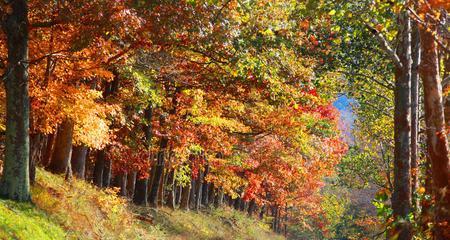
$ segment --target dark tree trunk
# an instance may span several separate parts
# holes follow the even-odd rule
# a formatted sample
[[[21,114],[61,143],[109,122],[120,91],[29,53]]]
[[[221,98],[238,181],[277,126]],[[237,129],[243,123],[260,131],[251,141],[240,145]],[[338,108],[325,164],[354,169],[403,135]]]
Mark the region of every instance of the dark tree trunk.
[[[190,208],[195,208],[196,203],[195,199],[196,201],[196,184],[197,180],[196,180],[192,178],[191,177],[191,182],[190,193],[189,202]]]
[[[205,203],[206,207],[208,207],[211,205],[214,205],[216,192],[214,187],[213,183],[208,183],[209,187],[208,192],[208,200],[206,204]]]
[[[130,173],[127,178],[127,193],[129,198],[133,199],[134,193],[135,192],[136,178],[137,174],[136,171],[134,171]]]
[[[201,201],[202,205],[207,206],[209,201],[208,199],[209,197],[209,186],[210,184],[206,182],[206,178],[209,172],[209,164],[206,164],[203,178],[202,191],[201,197],[202,195]]]
[[[274,206],[272,208],[272,214],[273,218],[272,223],[272,228],[274,232],[278,232],[278,207]]]
[[[433,34],[437,31],[435,25],[432,25],[427,28],[421,28],[420,32],[422,51],[421,67],[420,71],[424,89],[424,96],[425,116],[427,143],[427,151],[430,157],[433,182],[433,189],[435,204],[435,217],[434,238],[439,240],[450,239],[450,228],[448,224],[450,224],[450,186],[449,182],[450,176],[450,163],[446,131],[442,98],[442,90],[441,81],[439,73],[439,66],[437,50],[437,46]]]
[[[419,204],[418,199],[415,195],[419,186],[419,173],[418,162],[419,158],[418,153],[419,114],[419,74],[420,52],[420,39],[418,23],[414,21],[412,23],[412,57],[411,80],[411,179],[411,187],[412,197],[414,209],[418,210]]]
[[[234,202],[233,206],[234,204],[234,209],[236,210],[240,210],[240,206],[241,200],[242,199],[238,198],[237,199],[236,198]]]
[[[41,159],[45,141],[44,135],[40,133],[30,134],[30,162],[29,169],[30,183],[33,185],[35,181],[36,171],[36,165],[41,162]]]
[[[216,195],[217,200],[215,202],[215,207],[217,208],[222,207],[224,199],[224,193],[222,189],[219,189],[218,192],[217,197]]]
[[[110,159],[105,156],[104,166],[103,173],[103,177],[102,186],[103,188],[107,188],[110,187],[111,180],[112,168],[112,163],[111,159]],[[106,151],[105,149],[104,151]]]
[[[160,143],[160,150],[157,157],[157,162],[155,168],[155,173],[154,178],[152,182],[151,190],[149,198],[149,201],[152,207],[157,207],[158,203],[158,193],[159,187],[161,183],[164,172],[165,160],[165,153],[168,145],[168,141],[169,141],[168,137],[163,135],[161,138]],[[166,116],[162,115],[160,118],[160,126],[165,126]]]
[[[85,174],[86,160],[88,149],[86,146],[82,145],[80,146],[74,146],[73,149],[72,153],[71,162],[72,171],[76,178],[81,179],[85,179]]]
[[[148,178],[141,178],[138,176],[136,180],[134,196],[133,197],[133,202],[138,205],[141,205],[146,206],[147,204],[147,198]]]
[[[95,162],[94,171],[94,175],[93,180],[94,184],[98,187],[102,187],[103,185],[103,174],[105,162],[105,153],[103,150],[99,150],[97,153],[97,157]]]
[[[253,216],[254,212],[256,208],[256,203],[254,199],[252,199],[249,204],[248,210],[248,214],[249,216]]]
[[[260,221],[261,220],[264,218],[264,214],[266,210],[266,206],[264,204],[261,208],[261,210],[259,214]]]
[[[49,164],[51,160],[54,148],[54,147],[57,131],[54,132],[56,133],[49,134],[47,137],[46,146],[44,151],[44,155],[42,161],[42,166],[47,167]]]
[[[128,174],[126,173],[120,173],[116,175],[115,176],[113,182],[113,186],[116,187],[118,187],[120,189],[118,193],[118,195],[123,197],[127,197],[127,178]]]
[[[10,1],[9,5],[11,10],[3,13],[2,20],[2,26],[7,39],[8,58],[5,83],[6,93],[6,146],[3,173],[0,190],[2,195],[10,199],[21,201],[30,201],[29,164],[29,125],[30,107],[28,89],[28,20],[27,16],[28,10],[27,1],[23,0]]]
[[[134,192],[133,197],[133,201],[135,204],[142,205],[146,206],[148,203],[148,189],[149,185],[148,184],[149,180],[148,177],[144,178],[137,176],[136,179]],[[153,109],[151,104],[149,104],[149,105],[144,111],[144,117],[145,121],[142,127],[144,134],[145,139],[144,144],[146,148],[149,152],[151,147],[152,133],[152,125]],[[152,161],[151,156],[149,160],[150,161]]]
[[[395,99],[394,126],[394,138],[395,142],[394,157],[394,189],[392,197],[392,205],[394,218],[397,223],[390,234],[390,236],[398,236],[398,240],[408,240],[412,238],[411,224],[407,220],[411,211],[411,172],[410,165],[411,155],[410,157],[411,123],[409,118],[411,111],[411,63],[411,23],[408,14],[406,11],[399,15],[399,45],[397,53],[403,67],[397,67],[395,77],[395,89],[394,93]]]
[[[48,168],[51,172],[59,174],[67,173],[70,163],[72,152],[72,140],[74,124],[72,120],[66,118],[61,124],[58,129],[58,132],[56,138],[54,149],[51,160],[50,164]]]

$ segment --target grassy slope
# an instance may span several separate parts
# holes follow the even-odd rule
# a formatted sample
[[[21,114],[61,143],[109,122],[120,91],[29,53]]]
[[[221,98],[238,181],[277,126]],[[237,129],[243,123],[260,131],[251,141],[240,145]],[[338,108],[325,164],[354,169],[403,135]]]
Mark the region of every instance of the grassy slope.
[[[32,189],[33,199],[33,204],[23,203],[17,203],[5,200],[0,200],[0,239],[43,239],[181,239],[259,239],[284,239],[272,233],[265,224],[249,218],[244,214],[228,209],[212,209],[207,212],[199,213],[165,209],[155,210],[130,205],[123,199],[116,197],[112,190],[100,191],[91,185],[84,182],[75,180],[68,183],[62,177],[38,170],[37,183]]]

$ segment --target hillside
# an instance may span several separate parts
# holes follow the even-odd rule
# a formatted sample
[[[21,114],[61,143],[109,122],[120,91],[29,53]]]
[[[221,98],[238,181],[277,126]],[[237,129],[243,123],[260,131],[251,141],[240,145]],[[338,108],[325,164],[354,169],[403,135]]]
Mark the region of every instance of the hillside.
[[[261,222],[249,218],[242,213],[227,208],[219,209],[212,209],[198,213],[191,211],[172,210],[165,208],[158,210],[133,206],[123,199],[115,196],[114,189],[100,190],[83,181],[73,180],[68,183],[61,177],[42,170],[38,170],[36,185],[32,188],[33,204],[15,202],[7,200],[0,200],[0,239],[105,239],[259,239],[284,239],[270,232],[268,226]]]

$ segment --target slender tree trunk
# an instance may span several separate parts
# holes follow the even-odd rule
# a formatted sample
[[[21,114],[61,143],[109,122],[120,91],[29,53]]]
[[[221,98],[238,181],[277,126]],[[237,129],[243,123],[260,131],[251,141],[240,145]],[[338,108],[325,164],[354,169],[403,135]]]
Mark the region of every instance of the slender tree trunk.
[[[11,11],[4,13],[2,26],[7,38],[8,60],[8,65],[5,73],[6,103],[6,146],[3,173],[0,190],[2,195],[10,199],[21,201],[30,201],[29,164],[29,125],[30,107],[28,91],[28,22],[27,14],[28,10],[27,1],[23,0],[17,0],[10,2]]]
[[[198,211],[199,211],[201,204],[202,194],[203,176],[203,171],[201,170],[199,170],[199,176],[196,183],[197,183],[196,189],[195,210]]]
[[[86,146],[82,145],[80,146],[74,146],[73,148],[71,160],[71,165],[73,173],[77,179],[85,179],[85,172],[86,160],[88,149]]]
[[[253,216],[254,212],[256,208],[256,203],[254,199],[252,199],[249,204],[248,210],[248,214],[249,216]]]
[[[411,190],[414,209],[418,212],[419,206],[419,200],[416,196],[419,185],[419,169],[418,162],[419,158],[418,153],[419,114],[419,75],[420,53],[420,39],[418,23],[414,21],[412,23],[412,57],[411,80],[411,179],[412,177],[411,185],[412,189]]]
[[[425,116],[427,143],[427,148],[431,163],[433,182],[433,189],[435,204],[435,227],[434,229],[435,239],[450,239],[450,187],[449,183],[450,171],[450,164],[446,131],[444,119],[444,112],[442,98],[442,91],[441,80],[439,74],[439,67],[437,50],[437,46],[433,35],[436,31],[436,26],[432,25],[427,29],[421,27],[420,31],[422,51],[422,60],[420,72],[424,88],[424,96]]]
[[[97,153],[97,157],[95,162],[94,171],[94,176],[93,181],[96,186],[101,188],[103,185],[103,174],[105,162],[105,154],[104,150],[99,150]]]
[[[124,173],[119,176],[121,176],[120,179],[121,180],[120,183],[120,196],[127,197],[127,184],[128,180],[127,182],[128,174],[126,173]]]
[[[50,163],[54,148],[54,147],[57,131],[56,131],[53,133],[48,135],[47,138],[46,145],[42,161],[42,165],[43,167],[47,167],[49,164]]]
[[[395,77],[395,89],[394,93],[395,97],[394,130],[395,149],[394,150],[394,190],[392,198],[392,203],[394,218],[396,222],[390,236],[394,239],[397,235],[399,240],[408,240],[412,238],[412,231],[411,224],[408,219],[411,212],[411,178],[410,157],[411,124],[410,120],[411,106],[411,33],[411,23],[407,12],[402,12],[399,17],[399,45],[397,53],[402,64],[402,68],[397,67]]]
[[[421,210],[420,223],[422,232],[425,232],[429,230],[430,223],[434,222],[433,221],[432,215],[433,217],[432,208],[432,201],[431,197],[433,196],[432,189],[433,188],[432,183],[431,161],[428,153],[426,153],[426,160],[424,168],[425,169],[424,176],[424,185],[425,191],[424,195],[429,196],[427,197],[422,198],[421,205]]]
[[[190,208],[195,208],[196,193],[196,184],[197,180],[195,180],[192,176],[191,180],[190,195],[189,200]]]
[[[206,178],[209,172],[209,164],[207,163],[205,167],[204,175],[203,177],[202,192],[201,197],[202,195],[201,201],[202,205],[207,206],[209,201],[208,199],[209,195],[209,186],[210,184],[206,182]]]
[[[72,140],[74,124],[72,120],[66,118],[61,124],[58,129],[58,133],[56,137],[55,147],[50,164],[48,168],[51,172],[59,174],[67,173],[70,164],[72,152]]]
[[[167,148],[169,140],[167,136],[162,136],[160,142],[160,150],[157,157],[157,162],[155,168],[155,172],[154,179],[152,183],[151,192],[150,191],[149,201],[152,207],[157,207],[158,203],[158,194],[159,186],[161,183],[164,171],[165,161],[165,152]],[[160,119],[160,126],[165,126],[166,116],[162,115]]]
[[[215,203],[215,207],[218,208],[223,206],[224,197],[224,193],[222,189],[219,189],[218,192],[217,196],[215,197],[217,197],[217,201]]]
[[[43,134],[39,133],[35,133],[30,135],[30,155],[29,160],[30,158],[29,169],[30,183],[33,185],[35,181],[36,171],[36,166],[40,161],[41,163],[41,158],[44,145],[44,139],[45,141]]]
[[[135,204],[147,206],[148,202],[148,177],[143,178],[139,176],[136,179],[134,192],[133,197],[133,201]],[[153,112],[153,108],[150,103],[144,111],[144,117],[145,121],[142,127],[143,133],[144,131],[145,140],[144,144],[146,148],[150,152],[151,147],[152,133],[152,124]],[[152,154],[150,154],[148,161],[152,161]]]
[[[181,199],[180,208],[185,210],[189,210],[189,201],[191,189],[191,184],[187,184],[186,186],[182,188],[181,197]]]
[[[105,156],[104,166],[103,173],[103,177],[102,186],[103,188],[107,188],[110,187],[112,171],[112,163],[111,159],[110,159]],[[105,149],[104,151],[106,151]]]
[[[175,183],[175,170],[171,170],[170,174],[169,172],[168,185],[169,185],[168,188],[169,193],[168,194],[168,198],[167,202],[168,206],[172,209],[175,209],[176,205],[175,198],[175,187],[176,187],[174,183]]]
[[[214,205],[215,199],[215,197],[217,193],[215,190],[213,183],[209,183],[208,186],[209,184],[208,194],[209,192],[208,200],[206,204],[206,207],[209,207],[210,205]]]
[[[138,172],[134,171],[130,173],[127,178],[127,193],[129,198],[133,199],[134,194],[135,190],[136,180],[137,173]]]
[[[166,184],[167,180],[166,175],[167,177],[167,171],[166,173],[165,168],[162,173],[164,175],[162,175],[160,183],[158,188],[157,199],[157,204],[159,204],[155,207],[159,207],[164,205],[165,186],[167,186]]]

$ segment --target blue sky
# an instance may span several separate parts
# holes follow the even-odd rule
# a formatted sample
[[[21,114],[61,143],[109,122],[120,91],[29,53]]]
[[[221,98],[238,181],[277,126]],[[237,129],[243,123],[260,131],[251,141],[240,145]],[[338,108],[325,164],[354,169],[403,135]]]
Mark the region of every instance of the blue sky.
[[[351,143],[353,138],[351,132],[354,123],[355,117],[352,110],[352,105],[355,101],[351,99],[344,95],[342,95],[332,104],[339,110],[340,114],[340,122],[339,127],[343,133],[343,137]]]

